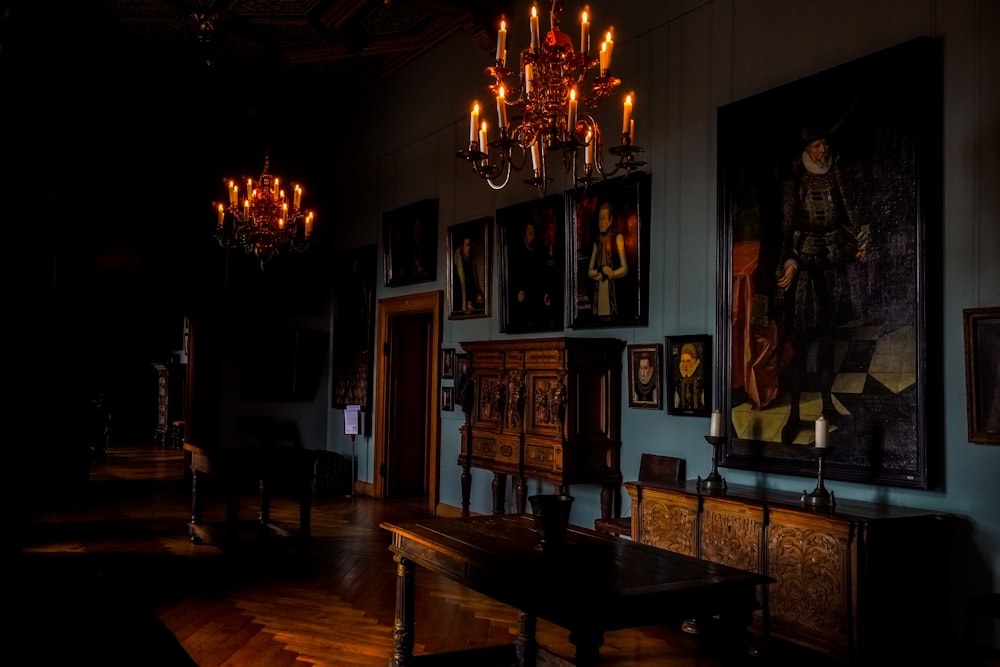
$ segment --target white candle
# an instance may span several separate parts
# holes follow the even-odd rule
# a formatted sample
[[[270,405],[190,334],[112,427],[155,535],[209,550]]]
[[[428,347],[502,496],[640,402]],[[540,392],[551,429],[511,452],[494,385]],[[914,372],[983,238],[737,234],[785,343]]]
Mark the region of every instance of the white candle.
[[[224,224],[224,208],[221,202],[218,206],[218,225],[219,229],[222,229]]]
[[[602,42],[599,57],[601,74],[607,71],[607,59],[608,55],[607,46],[607,42]]]
[[[534,72],[532,64],[526,64],[524,68],[525,82],[525,91],[530,94],[533,90],[534,84]]]
[[[818,448],[823,448],[827,447],[828,431],[828,425],[822,413],[815,422],[815,446]]]
[[[589,50],[590,34],[590,26],[588,12],[584,10],[581,16],[581,35],[580,50],[581,54],[586,55]]]
[[[622,133],[627,134],[630,129],[630,125],[632,110],[632,95],[630,94],[626,96],[623,108],[623,118]]]
[[[506,103],[505,100],[505,90],[503,86],[499,86],[498,93],[496,100],[496,103],[498,115],[499,125],[501,129],[507,127]]]
[[[721,412],[717,409],[711,413],[711,419],[710,434],[714,437],[719,437],[722,435]]]
[[[500,29],[499,27],[496,54],[495,59],[501,63],[505,62],[506,40],[507,33],[505,20],[501,20]]]
[[[601,62],[601,70],[607,70],[611,69],[611,53],[615,47],[615,41],[611,37],[611,32],[609,29],[607,34],[604,38],[604,43],[601,47],[602,53],[604,57]]]
[[[252,179],[248,179],[247,184],[247,199],[252,199],[253,195],[253,181]]]
[[[305,237],[308,238],[311,236],[313,223],[313,213],[309,212],[305,220]]]
[[[480,131],[479,129],[479,139],[480,151],[483,153],[488,153],[488,141],[487,122],[482,120]]]
[[[303,190],[300,185],[296,185],[295,189],[294,208],[298,209],[301,208],[301,201]]]
[[[531,149],[532,161],[533,167],[536,172],[540,170],[541,156],[540,147],[537,141],[531,145]]]
[[[594,141],[593,132],[588,129],[586,137],[585,154],[585,165],[591,165],[594,163]]]
[[[477,132],[479,128],[479,114],[480,110],[478,102],[477,100],[473,105],[470,115],[470,139],[469,137],[470,144],[476,140]]]
[[[532,4],[531,9],[531,49],[538,49],[538,7]]]
[[[571,137],[575,139],[575,129],[577,118],[577,108],[576,89],[575,87],[570,90],[570,96],[568,110],[568,114],[567,127]]]

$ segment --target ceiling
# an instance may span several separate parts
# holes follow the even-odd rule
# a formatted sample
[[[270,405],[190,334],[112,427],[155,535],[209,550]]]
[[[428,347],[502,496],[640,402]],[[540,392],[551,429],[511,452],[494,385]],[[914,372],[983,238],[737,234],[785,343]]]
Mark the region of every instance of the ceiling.
[[[181,66],[247,74],[257,80],[314,80],[361,85],[374,83],[458,32],[465,32],[486,51],[494,44],[500,15],[509,12],[510,0],[61,0],[55,1],[33,0],[34,9],[52,29],[49,36],[59,39],[74,37],[96,48],[113,49],[118,58],[126,57],[132,62],[160,68]],[[14,30],[19,17],[15,9],[9,18]]]

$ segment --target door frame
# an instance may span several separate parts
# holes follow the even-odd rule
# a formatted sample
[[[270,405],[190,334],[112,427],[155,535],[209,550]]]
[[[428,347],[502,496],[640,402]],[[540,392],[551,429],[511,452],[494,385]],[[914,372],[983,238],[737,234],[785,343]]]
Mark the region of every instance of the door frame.
[[[375,413],[378,417],[378,427],[374,429],[374,444],[373,491],[376,498],[385,499],[387,490],[385,477],[382,473],[388,457],[389,440],[388,433],[390,416],[393,412],[393,406],[389,405],[389,379],[392,326],[394,317],[427,314],[431,315],[431,326],[429,340],[429,353],[430,357],[427,393],[426,438],[427,464],[426,468],[429,509],[433,514],[439,500],[438,474],[440,451],[440,416],[437,398],[440,392],[439,363],[442,329],[443,290],[396,297],[382,298],[378,302],[376,350],[377,358],[375,397]]]

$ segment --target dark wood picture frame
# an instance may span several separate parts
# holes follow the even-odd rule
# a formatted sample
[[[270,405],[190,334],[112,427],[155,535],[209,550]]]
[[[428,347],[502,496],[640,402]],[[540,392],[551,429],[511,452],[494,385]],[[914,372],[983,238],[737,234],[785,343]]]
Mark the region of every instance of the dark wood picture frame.
[[[966,383],[967,393],[968,433],[969,442],[979,444],[1000,444],[1000,307],[971,308],[963,310]]]
[[[333,337],[332,350],[332,408],[345,409],[347,405],[359,405],[366,416],[366,426],[371,418],[372,392],[370,379],[373,375],[374,359],[372,352],[375,335],[375,292],[378,258],[377,246],[373,244],[336,254],[334,265]]]
[[[454,411],[454,387],[450,386],[441,388],[441,409],[444,411]]]
[[[666,367],[666,401],[668,414],[678,416],[710,417],[712,408],[713,392],[712,338],[708,334],[665,336],[667,362]]]
[[[662,410],[663,402],[663,345],[657,344],[627,344],[628,382],[629,408]],[[643,370],[643,361],[648,362],[648,373]]]
[[[454,348],[441,348],[441,379],[454,379],[455,377],[456,352]]]
[[[501,303],[500,312],[500,331],[507,333],[522,333],[563,330],[565,321],[565,302],[566,286],[565,273],[566,255],[565,198],[560,195],[552,195],[496,210],[498,236]],[[532,240],[529,247],[526,242],[529,225],[531,230]]]
[[[449,319],[456,320],[488,317],[490,313],[490,294],[492,253],[491,234],[493,223],[492,216],[449,226],[446,241],[446,255],[448,259],[446,295],[449,294]]]
[[[385,286],[392,287],[436,280],[438,235],[439,200],[435,198],[420,201],[383,213],[383,235]]]
[[[572,191],[567,194],[572,239],[571,248],[570,327],[576,329],[616,326],[647,326],[649,294],[649,220],[651,176],[647,171],[596,183],[583,192]],[[600,229],[602,209],[610,206],[611,225],[603,235]],[[624,272],[623,276],[610,278],[601,268],[603,256],[610,259],[609,272]]]
[[[816,474],[812,422],[822,413],[830,426],[829,444],[835,448],[824,460],[827,479],[919,488],[934,486],[931,471],[941,452],[927,450],[931,434],[941,435],[940,385],[940,366],[928,363],[927,351],[940,345],[940,332],[926,323],[940,321],[940,288],[929,289],[927,276],[940,275],[941,44],[930,38],[919,38],[718,109],[719,180],[719,251],[717,332],[721,362],[717,366],[718,403],[725,427],[720,466],[812,477]],[[827,167],[812,166],[806,152],[826,148],[837,158]],[[795,276],[787,290],[778,284],[787,271]],[[836,307],[815,306],[836,300]]]

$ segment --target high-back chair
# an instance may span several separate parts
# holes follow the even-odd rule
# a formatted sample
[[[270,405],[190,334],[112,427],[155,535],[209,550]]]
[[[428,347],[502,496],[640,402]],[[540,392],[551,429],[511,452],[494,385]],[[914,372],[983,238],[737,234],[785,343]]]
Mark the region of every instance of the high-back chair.
[[[653,482],[667,482],[684,481],[686,472],[686,460],[678,457],[648,453],[642,453],[638,478],[638,483]],[[632,526],[631,517],[619,517],[604,519],[599,518],[595,520],[595,529],[600,532],[631,538],[632,534]]]

